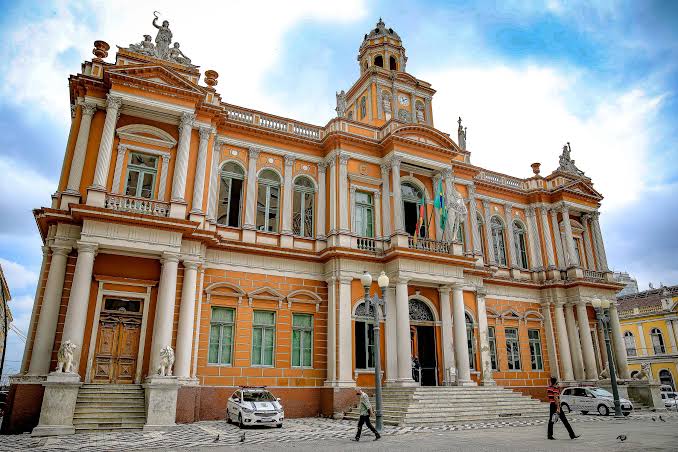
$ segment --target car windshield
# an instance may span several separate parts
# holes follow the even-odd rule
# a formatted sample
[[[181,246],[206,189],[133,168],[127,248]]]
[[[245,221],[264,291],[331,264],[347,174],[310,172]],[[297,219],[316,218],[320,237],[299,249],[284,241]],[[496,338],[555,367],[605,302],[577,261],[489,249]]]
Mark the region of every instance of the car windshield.
[[[670,398],[676,398],[676,393],[666,393],[667,397]]]
[[[275,399],[272,394],[268,391],[243,391],[244,402],[267,402],[274,401]]]
[[[596,389],[590,389],[590,392],[594,394],[597,397],[613,397],[613,395],[609,392],[603,389],[599,388],[594,388]]]

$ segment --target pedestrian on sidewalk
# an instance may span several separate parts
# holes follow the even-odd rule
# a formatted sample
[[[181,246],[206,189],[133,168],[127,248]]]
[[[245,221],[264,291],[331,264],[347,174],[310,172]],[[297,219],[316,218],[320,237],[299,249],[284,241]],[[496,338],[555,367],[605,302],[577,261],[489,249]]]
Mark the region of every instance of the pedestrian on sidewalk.
[[[372,424],[370,420],[370,416],[372,415],[372,408],[371,403],[368,396],[359,386],[356,390],[356,394],[359,398],[359,406],[360,416],[358,424],[358,429],[354,440],[359,441],[361,435],[363,424],[366,424],[369,429],[375,434],[375,441],[380,439],[381,435],[377,431]]]
[[[554,417],[559,418],[567,430],[571,439],[577,438],[580,436],[575,434],[561,408],[560,401],[560,390],[557,385],[557,380],[555,377],[551,377],[550,384],[547,389],[547,394],[550,407],[548,427],[547,438],[554,441],[553,432]],[[557,415],[553,415],[557,413]]]

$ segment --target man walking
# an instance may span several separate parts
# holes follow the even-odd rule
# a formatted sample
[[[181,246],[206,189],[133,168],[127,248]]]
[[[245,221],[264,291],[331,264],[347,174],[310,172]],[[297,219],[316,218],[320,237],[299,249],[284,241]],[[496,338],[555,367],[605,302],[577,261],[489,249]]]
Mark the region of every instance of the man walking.
[[[360,388],[356,388],[356,395],[359,396],[359,404],[360,416],[358,425],[358,429],[354,440],[359,442],[363,425],[366,424],[369,429],[375,434],[375,441],[380,439],[381,435],[376,430],[371,423],[370,418],[371,413],[372,415],[372,407],[368,395]]]
[[[550,440],[554,440],[553,433],[554,413],[558,413],[558,416],[568,432],[571,439],[580,437],[574,433],[560,406],[560,391],[557,386],[557,379],[553,376],[550,381],[550,384],[547,389],[548,400],[550,404],[550,408],[547,438]]]

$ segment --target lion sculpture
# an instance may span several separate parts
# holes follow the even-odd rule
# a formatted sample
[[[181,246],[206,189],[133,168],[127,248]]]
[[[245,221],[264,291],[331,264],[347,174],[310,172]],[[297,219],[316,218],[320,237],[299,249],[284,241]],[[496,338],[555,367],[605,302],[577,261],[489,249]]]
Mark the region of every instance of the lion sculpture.
[[[71,340],[67,340],[64,342],[62,342],[58,351],[57,360],[57,365],[56,372],[61,373],[63,372],[68,373],[73,373],[74,350],[78,347]]]
[[[636,380],[650,380],[651,378],[651,367],[649,363],[642,363],[641,366],[641,370],[632,377]]]
[[[606,379],[610,379],[610,375],[609,368],[607,367],[605,367],[599,376],[599,379],[602,380]]]
[[[157,371],[158,375],[163,376],[172,376],[172,370],[175,359],[174,356],[174,352],[171,346],[168,345],[161,349],[160,354],[160,364]]]

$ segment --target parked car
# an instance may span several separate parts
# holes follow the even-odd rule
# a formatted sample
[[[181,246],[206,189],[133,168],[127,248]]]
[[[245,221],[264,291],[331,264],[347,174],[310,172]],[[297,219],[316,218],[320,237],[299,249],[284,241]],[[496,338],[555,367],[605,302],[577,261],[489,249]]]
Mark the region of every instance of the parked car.
[[[264,387],[240,387],[228,400],[226,417],[228,423],[235,422],[242,428],[246,426],[259,425],[274,425],[279,428],[283,427],[284,411],[279,398],[275,398],[272,393]]]
[[[666,408],[677,409],[678,407],[678,393],[676,392],[661,391],[660,394]]]
[[[601,388],[581,387],[570,387],[563,390],[560,398],[561,404],[561,408],[567,411],[580,411],[584,414],[596,411],[601,415],[605,416],[614,411],[614,403],[613,394]],[[628,399],[620,398],[621,409],[624,416],[628,416],[633,409],[632,403]]]

